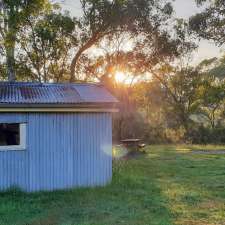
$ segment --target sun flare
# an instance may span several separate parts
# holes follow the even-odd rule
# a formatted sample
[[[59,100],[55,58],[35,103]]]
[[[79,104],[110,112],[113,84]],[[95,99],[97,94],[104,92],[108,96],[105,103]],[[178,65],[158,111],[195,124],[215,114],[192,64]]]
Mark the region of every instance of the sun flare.
[[[116,82],[120,83],[124,83],[126,79],[126,77],[125,73],[124,73],[121,71],[117,71],[115,74],[115,78]]]

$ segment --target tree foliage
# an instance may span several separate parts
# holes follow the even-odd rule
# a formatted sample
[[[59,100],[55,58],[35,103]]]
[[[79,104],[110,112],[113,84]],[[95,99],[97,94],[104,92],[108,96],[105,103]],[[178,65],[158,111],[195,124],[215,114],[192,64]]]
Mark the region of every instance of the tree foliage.
[[[140,1],[138,0],[125,1],[117,0],[109,1],[111,0],[81,0],[82,5],[83,15],[79,20],[79,30],[78,34],[79,46],[75,55],[72,60],[71,67],[71,80],[76,79],[75,72],[76,74],[76,67],[82,54],[88,49],[99,44],[105,37],[109,38],[118,33],[126,33],[134,37],[141,36],[139,47],[147,42],[149,46],[153,46],[158,39],[158,49],[161,48],[161,51],[171,43],[171,38],[167,30],[165,29],[169,22],[173,10],[171,4],[165,1],[147,0]]]
[[[225,129],[225,79],[218,79],[215,75],[210,72],[215,70],[212,64],[209,68],[203,67],[204,61],[195,67],[186,66],[182,67],[171,65],[165,65],[157,70],[157,75],[146,81],[138,82],[128,88],[129,94],[125,95],[124,92],[117,92],[116,94],[121,101],[123,106],[127,104],[134,106],[129,108],[129,115],[125,116],[128,109],[121,110],[120,115],[115,122],[116,126],[114,128],[116,134],[122,134],[119,138],[126,138],[132,135],[132,130],[134,136],[142,138],[150,143],[177,142],[206,143],[224,143],[225,138],[223,133]],[[142,118],[138,126],[136,117]],[[133,129],[130,127],[134,122]],[[135,130],[139,130],[137,134]]]
[[[196,0],[197,4],[200,6],[204,5],[206,7],[205,8],[202,12],[197,14],[192,17],[191,17],[189,22],[191,30],[201,38],[209,40],[212,40],[219,45],[223,45],[225,42],[225,2],[222,0]]]
[[[16,79],[15,74],[15,49],[17,41],[18,41],[17,36],[19,30],[25,25],[27,20],[30,16],[34,16],[38,15],[38,12],[43,8],[50,7],[48,0],[28,0],[30,1],[24,0],[2,0],[0,3],[0,19],[1,49],[2,54],[4,54],[6,58],[6,62],[8,79],[12,81]]]
[[[20,35],[20,41],[19,43],[22,50],[18,57],[18,61],[23,62],[23,64],[26,68],[31,70],[32,74],[33,75],[29,78],[33,80],[37,80],[40,82],[44,82],[53,81],[58,82],[68,80],[69,72],[69,66],[70,50],[76,43],[71,36],[74,30],[75,25],[75,21],[73,21],[69,15],[60,13],[61,12],[53,11],[46,12],[44,11],[39,17],[38,19],[33,17],[29,20],[26,26],[21,30]]]

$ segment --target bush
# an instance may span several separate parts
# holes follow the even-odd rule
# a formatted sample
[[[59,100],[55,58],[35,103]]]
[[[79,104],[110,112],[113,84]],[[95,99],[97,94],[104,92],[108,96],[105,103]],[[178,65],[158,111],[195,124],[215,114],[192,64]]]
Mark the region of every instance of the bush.
[[[168,142],[173,143],[182,143],[186,142],[185,138],[186,130],[183,128],[181,127],[177,129],[166,129],[165,132],[166,137],[168,141]]]
[[[120,113],[115,116],[113,125],[113,138],[114,142],[119,143],[122,139],[133,138],[139,138],[147,144],[153,144],[182,143],[205,144],[225,144],[225,127],[218,127],[213,129],[205,126],[200,126],[196,123],[193,122],[189,124],[190,128],[186,130],[181,126],[177,127],[173,125],[171,128],[165,128],[165,124],[160,124],[148,122],[143,115],[139,112],[133,111],[134,112]]]
[[[210,128],[202,126],[201,126],[194,129],[191,129],[189,132],[189,138],[193,144],[225,144],[225,128]]]

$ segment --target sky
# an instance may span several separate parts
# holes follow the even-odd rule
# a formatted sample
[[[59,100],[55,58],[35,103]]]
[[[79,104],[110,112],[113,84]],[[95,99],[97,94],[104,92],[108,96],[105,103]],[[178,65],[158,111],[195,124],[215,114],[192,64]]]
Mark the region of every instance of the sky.
[[[196,50],[193,54],[193,64],[197,64],[203,60],[203,59],[221,56],[222,54],[221,50],[213,43],[208,41],[200,41],[198,50]],[[176,16],[176,17],[181,18],[187,19],[201,10],[201,9],[197,8],[195,3],[194,0],[175,0],[173,4]],[[62,3],[63,9],[67,10],[74,16],[78,16],[81,14],[80,3],[79,5],[79,0],[62,0]]]

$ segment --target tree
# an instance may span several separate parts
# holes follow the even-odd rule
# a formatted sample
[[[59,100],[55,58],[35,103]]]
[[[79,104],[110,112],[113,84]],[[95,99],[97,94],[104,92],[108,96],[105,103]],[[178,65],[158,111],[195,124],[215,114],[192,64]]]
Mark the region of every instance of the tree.
[[[198,69],[202,72],[208,73],[210,75],[216,78],[217,78],[222,81],[224,78],[225,80],[225,56],[224,56],[220,58],[215,57],[210,59],[206,59],[201,62],[198,66]]]
[[[104,55],[99,56],[90,58],[86,57],[81,59],[82,66],[84,66],[84,74],[87,74],[86,79],[94,80],[98,80],[101,81],[101,79],[105,76],[112,79],[112,81],[116,82],[115,77],[117,73],[117,72],[121,72],[127,77],[124,77],[124,82],[127,81],[126,83],[130,85],[131,86],[136,78],[143,76],[143,75],[141,71],[141,67],[138,65],[143,61],[138,59],[138,57],[135,53],[135,52],[130,51],[126,52],[121,50],[110,53],[107,53]]]
[[[202,101],[201,108],[200,112],[206,117],[210,124],[212,128],[215,128],[217,124],[218,126],[220,122],[220,121],[224,119],[224,114],[225,92],[225,85],[220,83],[214,82],[216,81],[211,80],[210,82],[206,82],[203,87],[201,91],[202,91]]]
[[[203,11],[202,12],[197,14],[190,18],[189,25],[190,23],[190,29],[201,38],[209,40],[212,40],[219,45],[223,45],[225,42],[225,1],[221,0],[196,0],[198,6],[202,6],[203,5],[205,6]]]
[[[196,47],[187,37],[186,26],[182,23],[185,21],[178,20],[173,31],[173,36],[169,34],[167,30],[159,30],[153,33],[148,36],[144,35],[132,37],[128,33],[115,35],[109,38],[105,38],[103,42],[99,43],[98,50],[102,53],[93,56],[92,54],[83,54],[77,66],[77,72],[88,75],[87,79],[93,78],[98,80],[103,76],[108,76],[114,79],[115,75],[118,71],[122,72],[126,75],[127,81],[129,80],[131,86],[133,82],[143,78],[143,77],[148,78],[152,75],[157,77],[157,73],[154,73],[155,68],[157,72],[159,67],[165,63],[170,63],[179,56],[186,55],[193,49]],[[127,43],[131,43],[129,47],[124,47]]]
[[[19,34],[20,40],[19,44],[21,49],[18,59],[19,62],[23,62],[23,64],[27,69],[31,70],[31,80],[37,80],[40,82],[46,82],[51,81],[58,82],[68,80],[69,72],[69,61],[71,48],[77,44],[71,37],[74,30],[75,25],[75,21],[67,14],[63,14],[54,9],[50,11],[43,11],[38,17],[31,17],[30,19],[20,32]]]
[[[183,102],[179,102],[178,97],[174,94],[172,89],[169,85],[169,77],[174,74],[165,70],[160,72],[159,69],[166,65],[180,55],[188,52],[195,46],[187,39],[186,34],[183,30],[183,21],[178,21],[175,32],[173,32],[173,37],[170,36],[167,31],[159,31],[148,36],[144,35],[131,38],[132,42],[132,46],[131,50],[124,49],[123,45],[130,39],[126,37],[124,41],[114,36],[109,39],[109,40],[99,44],[99,49],[103,48],[104,54],[96,57],[88,57],[88,55],[84,54],[83,62],[86,62],[85,74],[91,75],[88,77],[100,80],[103,77],[108,77],[112,78],[111,81],[114,81],[116,72],[121,71],[129,77],[129,86],[127,81],[127,84],[121,88],[121,85],[116,85],[115,94],[122,103],[121,105],[120,112],[115,121],[119,138],[124,137],[124,128],[130,126],[131,116],[138,115],[142,106],[141,116],[143,112],[147,120],[144,121],[151,121],[156,125],[155,118],[159,116],[158,121],[162,121],[164,116],[162,113],[162,102],[157,104],[161,106],[159,108],[155,107],[157,103],[153,103],[154,94],[159,92],[165,102],[166,97],[171,100],[170,105],[177,105],[174,107],[179,107],[179,113],[174,108],[175,115],[179,114],[177,120],[181,124],[185,119],[185,127],[188,123],[191,112],[186,112],[183,106]],[[133,88],[139,86],[131,81],[135,81],[141,80],[144,77],[149,80],[154,79],[154,83],[157,88],[153,90],[151,81],[149,85],[151,88],[147,90],[148,82],[142,88],[147,92],[141,93],[139,88],[137,88],[137,93],[139,93],[139,100],[137,101],[132,97],[134,92]],[[112,42],[116,42],[118,46],[117,48],[115,43],[112,48],[111,44]],[[157,110],[152,110],[152,106],[156,109]],[[140,102],[144,103],[140,107]],[[188,114],[187,119],[184,117]],[[127,136],[130,132],[126,132]],[[185,97],[184,92],[182,97]],[[159,100],[159,95],[157,95]]]
[[[0,23],[1,47],[5,55],[6,59],[7,70],[8,80],[13,81],[16,79],[15,74],[15,49],[17,41],[17,34],[21,27],[23,27],[27,20],[31,15],[37,15],[40,10],[45,7],[49,7],[49,4],[47,0],[28,0],[30,1],[24,0],[1,0],[0,5]]]
[[[225,72],[224,57],[220,57],[222,58],[215,58],[204,60],[200,63],[197,67],[200,73],[202,73],[205,78],[205,79],[200,88],[200,97],[202,102],[201,105],[201,112],[206,118],[209,122],[211,126],[211,128],[215,128],[221,121],[225,119],[224,115],[225,97]]]
[[[187,130],[188,130],[192,121],[191,116],[198,112],[200,106],[200,102],[198,94],[198,90],[200,86],[204,79],[201,75],[195,68],[187,67],[187,68],[175,69],[171,74],[167,74],[167,76],[162,83],[164,90],[166,95],[165,100],[167,104],[168,115],[173,115],[169,118],[174,118],[170,121],[175,121],[178,126],[183,126]]]
[[[129,1],[113,0],[81,0],[83,15],[80,19],[77,28],[76,37],[79,41],[79,46],[74,57],[73,57],[71,65],[71,81],[76,80],[76,68],[80,58],[85,51],[90,48],[97,45],[106,37],[110,38],[117,33],[127,33],[134,37],[138,36],[145,37],[145,42],[148,38],[148,42],[154,43],[156,39],[163,39],[166,46],[165,41],[168,41],[168,34],[165,28],[168,23],[173,11],[171,6],[167,1],[149,0],[133,0]],[[144,41],[142,40],[142,45]]]

